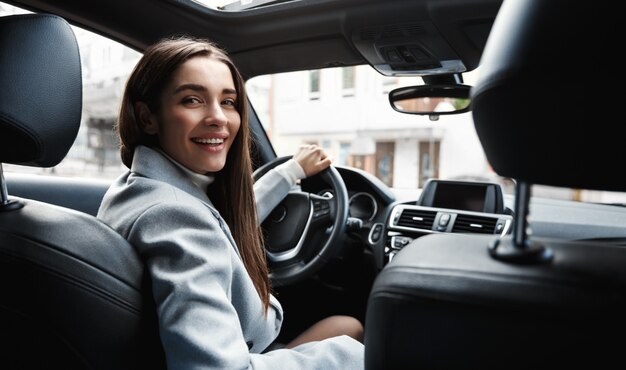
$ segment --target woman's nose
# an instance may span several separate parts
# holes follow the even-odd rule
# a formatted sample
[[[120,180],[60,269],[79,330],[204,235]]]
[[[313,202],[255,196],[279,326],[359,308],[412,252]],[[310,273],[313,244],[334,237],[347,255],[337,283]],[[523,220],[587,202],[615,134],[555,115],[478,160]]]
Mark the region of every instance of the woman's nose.
[[[205,118],[205,124],[210,125],[217,125],[221,126],[227,124],[228,121],[220,103],[218,102],[214,102],[209,104],[207,108],[207,112]]]

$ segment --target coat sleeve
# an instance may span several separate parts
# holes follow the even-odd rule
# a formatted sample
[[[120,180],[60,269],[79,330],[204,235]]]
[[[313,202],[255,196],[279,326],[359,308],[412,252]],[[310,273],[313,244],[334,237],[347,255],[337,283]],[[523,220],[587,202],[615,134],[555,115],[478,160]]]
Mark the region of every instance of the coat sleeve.
[[[305,177],[304,171],[295,160],[291,159],[269,171],[254,184],[254,188],[259,224],[262,223],[275,207],[283,200],[290,190],[295,184],[297,179]]]

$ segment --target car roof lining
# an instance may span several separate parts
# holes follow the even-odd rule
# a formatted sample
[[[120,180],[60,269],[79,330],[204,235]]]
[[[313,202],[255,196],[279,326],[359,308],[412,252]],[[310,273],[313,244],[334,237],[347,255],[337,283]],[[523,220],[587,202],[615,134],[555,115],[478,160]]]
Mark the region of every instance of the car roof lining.
[[[426,36],[396,35],[386,43],[425,43],[428,50],[446,50],[446,54],[455,53],[469,70],[476,68],[490,27],[502,0],[483,0],[477,7],[475,1],[453,0],[443,2],[435,0],[416,0],[409,2],[398,0],[313,0],[305,2],[289,2],[241,12],[224,12],[212,10],[190,1],[172,0],[137,0],[122,2],[103,0],[66,0],[61,4],[38,0],[5,1],[32,11],[53,13],[62,16],[72,24],[108,37],[139,51],[161,38],[174,34],[190,34],[211,39],[228,51],[244,76],[249,77],[276,72],[311,69],[334,66],[376,63],[376,45],[380,40],[367,41],[370,53],[364,55],[364,44],[356,45],[355,36],[367,29],[419,22],[432,22],[432,31]],[[151,12],[149,17],[144,10],[149,8]]]

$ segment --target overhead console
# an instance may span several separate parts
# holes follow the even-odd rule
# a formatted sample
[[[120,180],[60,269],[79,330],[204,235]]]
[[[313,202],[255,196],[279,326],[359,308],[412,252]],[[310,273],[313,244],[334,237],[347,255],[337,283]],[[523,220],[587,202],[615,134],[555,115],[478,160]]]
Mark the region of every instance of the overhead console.
[[[431,233],[471,233],[492,234],[502,236],[510,232],[512,224],[512,216],[510,211],[505,208],[502,189],[499,184],[482,182],[449,181],[441,180],[431,180],[426,183],[418,201],[413,204],[397,204],[391,210],[387,225],[387,239],[385,247],[385,263],[392,259],[395,254],[414,239],[420,236]]]
[[[425,75],[459,73],[466,71],[466,67],[459,57],[443,38],[431,22],[424,21],[402,24],[393,24],[361,29],[353,34],[352,40],[356,48],[375,69],[384,75],[390,76],[413,75]]]
[[[390,1],[383,9],[369,6],[364,1],[360,12],[352,13],[346,19],[345,28],[349,30],[350,40],[355,48],[370,65],[382,74],[388,76],[420,76],[461,73],[473,70],[477,67],[490,30],[503,0],[481,0],[480,5],[475,2],[418,0],[406,1]]]

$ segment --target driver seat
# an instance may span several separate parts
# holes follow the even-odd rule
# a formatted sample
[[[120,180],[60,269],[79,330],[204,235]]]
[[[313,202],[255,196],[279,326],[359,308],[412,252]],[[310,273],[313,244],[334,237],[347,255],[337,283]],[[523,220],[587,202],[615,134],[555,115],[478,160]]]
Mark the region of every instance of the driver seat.
[[[34,369],[51,368],[74,369],[165,369],[165,361],[158,333],[158,326],[148,278],[141,261],[132,246],[114,231],[94,217],[74,210],[23,198],[9,198],[4,178],[0,176],[0,338],[0,367],[4,369]],[[82,104],[81,66],[77,42],[70,26],[64,19],[52,15],[37,14],[0,17],[0,175],[3,163],[40,167],[53,167],[64,158],[75,139],[80,125]]]

